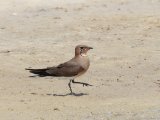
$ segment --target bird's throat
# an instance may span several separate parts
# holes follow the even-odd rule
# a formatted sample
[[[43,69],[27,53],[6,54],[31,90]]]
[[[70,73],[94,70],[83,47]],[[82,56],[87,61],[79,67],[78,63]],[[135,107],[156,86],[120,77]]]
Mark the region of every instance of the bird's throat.
[[[81,53],[82,58],[83,57],[86,57],[87,55],[88,54]]]

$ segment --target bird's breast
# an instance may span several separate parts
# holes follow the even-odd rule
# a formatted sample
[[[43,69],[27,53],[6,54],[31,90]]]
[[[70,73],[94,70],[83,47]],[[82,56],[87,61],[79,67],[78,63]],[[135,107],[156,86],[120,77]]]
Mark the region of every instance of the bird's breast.
[[[89,68],[90,64],[89,58],[86,56],[82,56],[80,60],[79,58],[80,61],[79,62],[84,69],[85,70],[87,70]]]
[[[86,56],[80,56],[77,60],[78,64],[80,64],[83,69],[84,70],[79,73],[77,73],[79,74],[74,77],[76,77],[80,76],[85,73],[88,69],[90,65],[90,62],[88,57]]]

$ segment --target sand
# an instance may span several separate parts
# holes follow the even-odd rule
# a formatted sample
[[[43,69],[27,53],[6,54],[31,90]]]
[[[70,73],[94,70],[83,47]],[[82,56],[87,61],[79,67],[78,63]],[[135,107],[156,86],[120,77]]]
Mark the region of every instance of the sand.
[[[72,0],[1,0],[0,5],[0,66],[0,119],[3,120],[160,120],[160,33],[160,1],[158,0],[80,0],[70,1]],[[91,61],[91,65],[87,73],[81,77],[76,79],[76,81],[84,81],[95,86],[89,87],[84,87],[81,85],[73,85],[73,90],[77,96],[66,95],[69,93],[68,83],[70,78],[56,78],[48,77],[44,78],[34,77],[29,77],[31,74],[24,69],[29,67],[36,68],[41,68],[49,66],[53,66],[71,59],[74,55],[74,47],[79,44],[91,45],[94,49],[89,51],[88,55]]]

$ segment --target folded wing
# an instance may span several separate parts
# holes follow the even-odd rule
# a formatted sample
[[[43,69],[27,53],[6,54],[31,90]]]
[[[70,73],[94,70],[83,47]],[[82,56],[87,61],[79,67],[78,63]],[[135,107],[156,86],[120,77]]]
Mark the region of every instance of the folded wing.
[[[71,77],[77,75],[84,70],[82,66],[73,61],[70,61],[59,65],[56,67],[50,67],[42,69],[25,69],[28,70],[32,73],[36,74],[40,76],[58,76]]]

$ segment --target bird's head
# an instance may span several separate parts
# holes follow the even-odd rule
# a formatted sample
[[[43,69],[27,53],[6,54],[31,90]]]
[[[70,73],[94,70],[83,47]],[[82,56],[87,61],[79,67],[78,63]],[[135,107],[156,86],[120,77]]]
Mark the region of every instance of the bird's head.
[[[75,48],[75,56],[81,55],[82,56],[87,56],[88,49],[89,50],[94,48],[84,45],[77,45]]]

